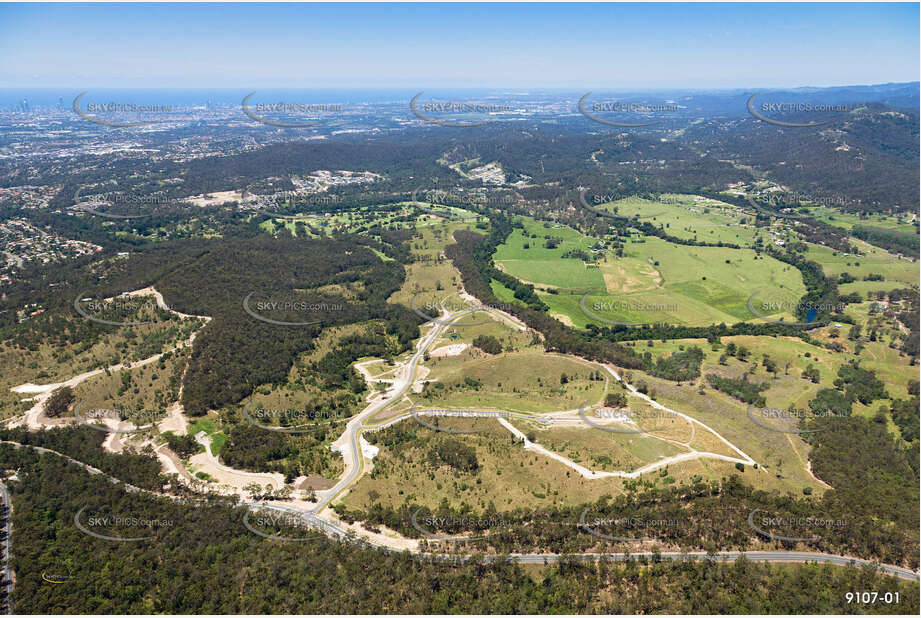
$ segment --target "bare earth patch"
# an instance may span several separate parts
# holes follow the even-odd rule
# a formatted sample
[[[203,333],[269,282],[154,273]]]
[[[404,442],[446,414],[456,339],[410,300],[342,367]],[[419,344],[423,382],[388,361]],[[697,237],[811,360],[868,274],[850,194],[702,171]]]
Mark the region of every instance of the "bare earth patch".
[[[463,351],[469,347],[469,344],[465,343],[460,343],[440,347],[430,353],[430,357],[447,357],[460,355]]]

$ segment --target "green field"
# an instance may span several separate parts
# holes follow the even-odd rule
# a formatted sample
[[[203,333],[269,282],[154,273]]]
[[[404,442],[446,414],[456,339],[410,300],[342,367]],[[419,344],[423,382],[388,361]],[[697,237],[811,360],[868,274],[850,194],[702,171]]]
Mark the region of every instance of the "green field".
[[[865,226],[885,228],[909,234],[916,235],[917,231],[912,222],[912,217],[906,214],[895,215],[879,214],[873,214],[862,216],[849,213],[844,213],[828,206],[815,206],[807,209],[808,215],[826,223],[849,230],[856,226]]]
[[[672,444],[648,435],[610,432],[584,425],[543,429],[529,429],[528,423],[513,418],[511,423],[527,434],[530,431],[538,444],[594,471],[631,471],[658,460],[687,451]]]
[[[866,254],[858,256],[839,252],[824,246],[809,244],[806,257],[822,265],[824,271],[827,276],[837,276],[846,272],[861,280],[866,276],[872,274],[882,274],[886,281],[895,281],[914,287],[918,286],[918,263],[905,259],[900,258],[884,250],[858,240],[851,240]]]
[[[637,197],[631,197],[600,205],[599,209],[630,218],[636,217],[641,221],[645,221],[664,228],[668,234],[677,237],[711,243],[723,242],[743,246],[750,246],[756,237],[763,236],[762,232],[750,224],[741,222],[754,219],[739,208],[723,202],[691,195],[665,194],[657,202]]]
[[[283,228],[294,235],[297,223],[302,223],[305,235],[314,237],[320,234],[330,235],[334,232],[355,233],[365,232],[376,225],[390,229],[401,228],[412,228],[417,229],[441,225],[453,218],[471,223],[485,219],[475,213],[455,207],[425,204],[425,208],[431,211],[416,216],[412,214],[416,203],[407,202],[376,207],[365,207],[333,213],[329,215],[304,214],[269,219],[259,224],[261,228],[270,232]]]
[[[756,293],[758,299],[776,302],[782,307],[758,310],[771,317],[792,319],[790,310],[806,291],[800,274],[794,267],[749,249],[676,245],[655,237],[632,236],[624,241],[624,257],[617,257],[611,252],[591,251],[600,241],[568,228],[524,218],[525,230],[516,229],[498,249],[495,256],[496,266],[523,281],[535,284],[540,297],[550,308],[550,314],[573,326],[584,327],[589,324],[661,322],[699,326],[761,319],[748,309],[748,300]],[[749,243],[758,231],[740,226],[742,211],[715,201],[700,203],[691,196],[669,196],[677,203],[661,203],[633,198],[617,202],[618,208],[629,213],[656,210],[655,216],[670,216],[677,227],[708,222],[709,229],[721,229],[717,237],[703,240]],[[575,248],[595,257],[594,264],[562,256]],[[493,291],[501,301],[512,301],[511,291],[494,281]],[[546,248],[547,236],[562,239],[556,248]],[[589,312],[582,311],[580,303],[585,292],[591,292],[583,301]],[[706,215],[693,211],[711,209]]]
[[[577,409],[586,402],[595,403],[603,397],[608,382],[607,378],[592,380],[589,375],[597,372],[597,366],[571,357],[544,353],[533,346],[523,351],[486,355],[478,350],[469,348],[460,355],[443,358],[432,358],[428,365],[432,372],[427,378],[430,382],[415,400],[418,405],[459,409],[486,409],[525,413],[539,413]]]
[[[599,269],[587,266],[580,258],[562,258],[563,254],[575,249],[591,254],[598,239],[583,235],[571,228],[553,223],[536,221],[530,218],[521,218],[524,229],[515,229],[504,244],[499,246],[494,258],[497,267],[523,281],[546,287],[559,288],[576,288],[584,291],[603,289],[604,282]],[[550,238],[561,239],[556,247],[549,249],[546,245]]]
[[[641,242],[632,241],[625,245],[625,258],[611,258],[601,266],[607,285],[607,295],[589,295],[585,303],[591,312],[605,319],[621,322],[664,322],[693,325],[736,322],[758,319],[747,307],[748,299],[754,294],[777,302],[784,301],[792,306],[805,292],[800,272],[793,267],[766,256],[757,256],[753,250],[715,247],[680,246],[650,236]],[[578,306],[579,299],[571,295],[565,301],[570,307],[570,315],[576,323],[583,320],[572,313],[573,308],[580,313]]]

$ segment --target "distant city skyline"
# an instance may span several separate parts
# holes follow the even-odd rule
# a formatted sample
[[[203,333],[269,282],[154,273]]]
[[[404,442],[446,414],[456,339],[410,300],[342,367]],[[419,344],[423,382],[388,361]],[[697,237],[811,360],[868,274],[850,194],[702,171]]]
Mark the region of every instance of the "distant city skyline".
[[[0,88],[367,88],[381,88],[612,89],[719,89],[821,87],[918,81],[919,73],[918,3],[724,4],[258,4],[0,4]]]

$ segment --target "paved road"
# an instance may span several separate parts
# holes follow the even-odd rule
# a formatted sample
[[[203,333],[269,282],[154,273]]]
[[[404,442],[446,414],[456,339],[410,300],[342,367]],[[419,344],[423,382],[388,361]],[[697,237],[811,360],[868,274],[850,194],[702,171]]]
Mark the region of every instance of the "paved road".
[[[701,552],[665,552],[654,554],[650,552],[591,554],[572,554],[566,556],[595,562],[603,557],[613,560],[625,560],[627,556],[652,558],[656,555],[663,559],[701,559],[709,557],[723,561],[734,561],[743,555],[750,560],[767,562],[828,563],[841,566],[852,565],[858,566],[867,565],[877,567],[883,573],[910,580],[919,581],[919,575],[911,570],[892,565],[880,564],[857,558],[830,554],[790,551],[754,551],[748,552],[725,551],[712,554]],[[407,550],[399,550],[355,536],[350,532],[322,519],[315,515],[283,504],[251,502],[242,502],[242,506],[263,508],[285,512],[301,518],[309,525],[315,526],[328,537],[353,542],[386,552],[397,553],[408,551],[412,554],[448,561],[466,562],[471,556],[461,555],[439,554]],[[18,448],[25,447],[46,453],[52,453],[80,466],[93,474],[101,474],[114,483],[122,483],[128,491],[139,492],[184,503],[207,502],[152,492],[127,484],[89,465],[50,449],[8,441],[0,441]],[[511,554],[508,558],[526,564],[554,563],[562,558],[556,554]]]
[[[349,455],[352,461],[352,465],[349,473],[321,496],[312,512],[319,513],[338,495],[361,475],[363,461],[359,441],[361,430],[365,428],[363,424],[364,420],[372,416],[400,399],[412,385],[415,376],[417,365],[428,349],[446,327],[471,311],[462,311],[449,314],[432,322],[433,328],[426,336],[421,339],[414,354],[405,368],[406,372],[405,380],[394,380],[394,389],[386,398],[374,403],[347,424],[345,432],[348,444],[351,452],[343,455]]]
[[[828,563],[841,566],[853,565],[858,566],[869,565],[878,567],[881,572],[909,580],[919,580],[919,575],[911,570],[891,565],[875,563],[861,559],[822,553],[783,551],[752,551],[746,552],[725,551],[712,554],[701,552],[663,552],[657,555],[663,559],[682,559],[686,558],[703,559],[711,555],[719,561],[732,562],[743,556],[752,561],[798,563]],[[627,554],[576,554],[580,558],[586,560],[597,560],[604,556],[613,560],[625,560],[628,556],[634,558],[642,556],[652,559],[656,554],[649,552],[640,552]],[[560,557],[552,554],[512,554],[520,563],[543,563],[545,558],[549,562],[555,562]]]
[[[919,574],[907,569],[893,565],[881,564],[862,559],[825,553],[789,551],[723,551],[710,554],[703,552],[654,552],[568,554],[566,558],[574,558],[586,561],[598,561],[603,557],[616,561],[642,557],[652,559],[657,556],[662,559],[672,560],[712,558],[724,562],[732,562],[744,556],[751,561],[791,563],[827,563],[840,566],[862,566],[867,565],[876,567],[883,573],[905,579],[919,581]],[[299,515],[309,523],[320,529],[328,536],[345,540],[350,539],[380,550],[393,553],[400,553],[407,551],[412,554],[450,561],[466,562],[471,557],[464,555],[439,554],[409,550],[399,550],[364,539],[357,539],[348,531],[318,517],[284,505],[261,503],[260,507]],[[509,559],[525,564],[535,564],[554,563],[564,557],[557,554],[525,554],[515,553],[509,555]]]
[[[0,553],[0,587],[2,591],[2,599],[0,599],[0,611],[7,614],[12,614],[13,575],[10,566],[10,560],[12,541],[12,507],[7,486],[0,480],[0,497],[2,501],[0,517],[2,517],[3,523],[2,529],[4,537],[2,541],[2,553]]]
[[[415,415],[422,416],[441,416],[451,418],[486,418],[493,419],[512,418],[548,424],[552,424],[555,420],[550,417],[512,412],[489,410],[438,409],[428,408],[422,408],[394,416],[379,424],[369,425],[363,425],[363,429],[381,430],[389,427],[398,422],[411,418]]]

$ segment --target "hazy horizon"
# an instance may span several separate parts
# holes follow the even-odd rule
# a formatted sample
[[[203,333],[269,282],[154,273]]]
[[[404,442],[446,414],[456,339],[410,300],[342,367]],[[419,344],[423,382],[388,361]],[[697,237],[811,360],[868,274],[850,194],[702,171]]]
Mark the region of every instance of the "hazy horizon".
[[[919,4],[900,3],[740,4],[556,4],[257,4],[13,4],[0,4],[0,87],[9,88],[200,88],[206,82],[209,88],[423,88],[596,89],[616,84],[618,89],[724,89],[813,87],[912,82],[919,78]]]

